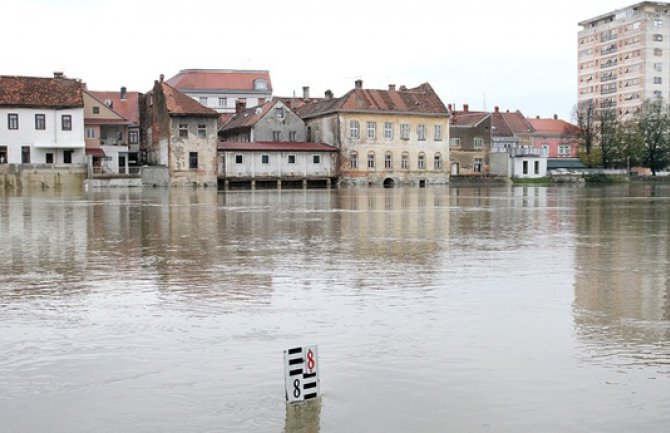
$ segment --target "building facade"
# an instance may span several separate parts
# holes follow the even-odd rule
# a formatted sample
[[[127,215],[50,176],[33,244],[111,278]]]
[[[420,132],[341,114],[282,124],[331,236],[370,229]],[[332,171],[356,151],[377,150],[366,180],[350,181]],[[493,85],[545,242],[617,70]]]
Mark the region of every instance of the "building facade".
[[[159,165],[167,168],[170,185],[177,186],[195,185],[200,186],[217,186],[217,119],[219,115],[215,110],[203,106],[164,82],[162,75],[160,81],[156,81],[152,90],[143,97],[141,104],[141,118],[142,128],[146,137],[142,151],[146,156],[146,160],[149,165]]]
[[[194,99],[204,106],[215,110],[220,113],[236,113],[236,101],[244,100],[247,107],[254,107],[272,99],[272,86],[268,70],[236,70],[214,69],[184,69],[166,82],[176,89]]]
[[[333,98],[331,92],[326,92],[326,98],[317,102],[306,104],[296,111],[306,121],[308,141],[321,142],[337,147],[340,151],[340,182],[344,184],[381,185],[447,183],[449,175],[448,165],[449,157],[449,112],[430,85],[426,83],[410,90],[402,86],[397,90],[392,84],[388,90],[363,89],[362,80],[357,80],[354,89],[339,98]]]
[[[85,131],[86,153],[91,159],[93,174],[128,174],[128,139],[130,122],[114,110],[111,101],[101,101],[89,91],[84,91],[84,108],[85,114],[84,121]]]
[[[528,120],[519,110],[513,112],[507,111],[502,113],[496,105],[492,114],[492,148],[489,156],[490,164],[490,174],[497,176],[516,178],[536,178],[545,177],[547,173],[547,156],[542,156],[542,150],[535,147],[534,142],[535,130]]]
[[[645,1],[634,5],[615,10],[579,23],[581,29],[578,34],[578,103],[580,107],[592,107],[596,110],[604,110],[612,113],[620,119],[626,120],[639,112],[645,100],[653,98],[661,98],[670,101],[670,3]]]
[[[305,122],[297,115],[289,107],[284,101],[275,98],[257,107],[246,109],[239,105],[239,112],[233,115],[219,130],[219,136],[221,140],[235,142],[304,142],[306,138]]]
[[[484,175],[488,173],[489,161],[489,156],[492,140],[492,113],[480,112],[470,112],[469,107],[466,103],[461,111],[453,111],[449,126],[450,164],[450,172],[451,176],[466,175]]]
[[[62,73],[55,73],[53,78],[46,78],[11,76],[0,76],[0,164],[83,164],[85,160],[83,83],[79,80],[66,78]]]

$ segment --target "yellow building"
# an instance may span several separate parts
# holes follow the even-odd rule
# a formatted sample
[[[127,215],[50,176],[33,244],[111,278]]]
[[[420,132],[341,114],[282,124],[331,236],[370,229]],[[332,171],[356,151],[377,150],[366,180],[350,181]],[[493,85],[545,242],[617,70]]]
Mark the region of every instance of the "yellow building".
[[[402,86],[397,91],[393,84],[386,90],[363,89],[362,80],[357,80],[353,89],[340,98],[333,98],[330,91],[326,92],[326,98],[306,104],[296,110],[306,123],[308,141],[330,144],[340,149],[339,171],[341,184],[393,186],[399,184],[413,184],[423,186],[427,184],[447,183],[449,175],[449,112],[430,85],[426,83],[410,90]]]

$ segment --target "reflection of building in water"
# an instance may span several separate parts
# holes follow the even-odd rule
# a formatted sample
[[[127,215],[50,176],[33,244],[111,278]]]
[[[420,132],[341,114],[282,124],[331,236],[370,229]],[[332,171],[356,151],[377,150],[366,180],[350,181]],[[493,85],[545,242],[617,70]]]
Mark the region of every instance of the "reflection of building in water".
[[[577,230],[579,235],[576,251],[575,302],[575,319],[580,337],[609,354],[623,354],[634,363],[649,363],[653,364],[670,361],[670,274],[670,249],[668,223],[670,216],[667,198],[656,196],[653,189],[630,186],[615,190],[596,189],[587,191],[588,196],[577,203]]]
[[[0,215],[0,260],[3,264],[3,277],[9,278],[13,275],[20,279],[32,275],[47,274],[67,275],[84,271],[87,259],[86,204],[71,197],[54,196],[53,192],[45,193],[31,191],[30,195],[26,196],[17,195],[1,198]]]

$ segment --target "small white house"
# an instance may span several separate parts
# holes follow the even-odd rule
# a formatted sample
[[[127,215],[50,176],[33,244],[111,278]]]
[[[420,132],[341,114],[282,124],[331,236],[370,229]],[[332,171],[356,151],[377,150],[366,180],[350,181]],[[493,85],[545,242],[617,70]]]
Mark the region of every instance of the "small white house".
[[[10,76],[0,76],[0,164],[83,164],[85,160],[84,123],[84,106],[82,94],[83,83],[79,80],[65,78],[62,73],[55,73],[53,78],[45,78]]]
[[[522,148],[514,147],[506,150],[490,153],[490,173],[493,175],[514,178],[539,178],[546,177],[547,173],[547,157],[541,155],[541,149],[533,148]]]

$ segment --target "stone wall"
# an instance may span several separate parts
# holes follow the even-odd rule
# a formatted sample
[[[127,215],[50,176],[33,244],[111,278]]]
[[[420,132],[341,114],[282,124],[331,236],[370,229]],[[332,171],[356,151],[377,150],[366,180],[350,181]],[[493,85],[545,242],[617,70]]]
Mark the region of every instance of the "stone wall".
[[[82,164],[0,164],[0,188],[28,189],[33,188],[53,188],[57,189],[66,188],[81,188],[86,177],[86,165]]]

